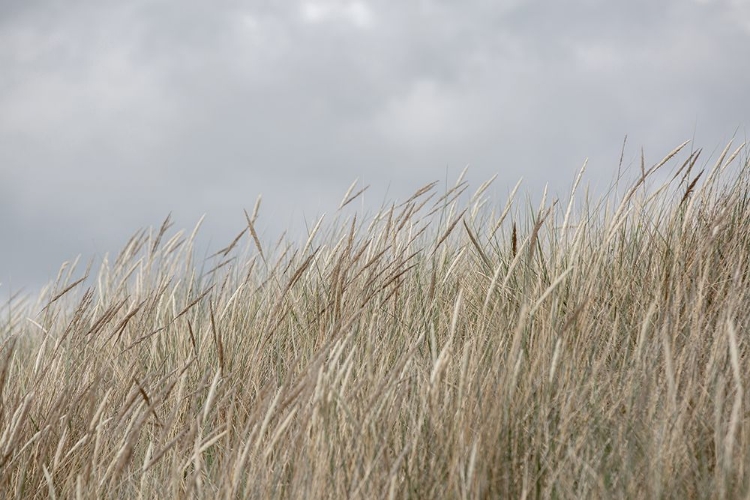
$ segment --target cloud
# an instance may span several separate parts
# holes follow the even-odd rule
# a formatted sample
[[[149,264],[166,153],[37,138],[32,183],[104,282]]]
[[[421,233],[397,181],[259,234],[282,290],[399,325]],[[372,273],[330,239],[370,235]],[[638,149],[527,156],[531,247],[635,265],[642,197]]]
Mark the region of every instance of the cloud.
[[[317,0],[315,1],[303,1],[301,5],[301,13],[305,22],[316,24],[328,21],[341,21],[349,23],[354,26],[360,28],[367,28],[371,26],[373,22],[373,14],[367,3],[358,0],[348,1]]]
[[[536,193],[547,182],[563,191],[585,158],[590,157],[589,177],[610,180],[625,133],[631,138],[626,160],[637,157],[643,145],[648,158],[655,158],[696,133],[698,146],[721,147],[750,115],[746,92],[750,76],[750,39],[748,4],[731,0],[700,2],[634,0],[625,4],[584,0],[561,3],[530,1],[489,2],[322,0],[265,3],[143,2],[5,2],[0,8],[0,180],[0,215],[0,232],[9,243],[0,248],[0,282],[9,272],[19,280],[42,281],[70,254],[115,251],[137,227],[159,223],[170,210],[180,225],[190,226],[207,211],[206,237],[222,243],[242,226],[242,212],[263,192],[269,230],[297,224],[335,206],[344,191],[357,176],[373,186],[367,194],[376,206],[386,194],[400,196],[471,163],[470,180],[478,183],[500,171],[499,190],[525,176],[527,188]]]

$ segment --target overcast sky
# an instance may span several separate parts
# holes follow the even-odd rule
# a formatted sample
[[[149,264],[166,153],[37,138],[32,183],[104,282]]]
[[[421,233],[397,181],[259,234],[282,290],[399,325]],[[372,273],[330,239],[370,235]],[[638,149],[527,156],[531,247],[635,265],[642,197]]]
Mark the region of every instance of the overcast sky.
[[[137,229],[159,224],[170,211],[178,227],[190,229],[206,213],[203,237],[217,251],[244,227],[243,207],[251,211],[258,194],[264,195],[258,227],[272,233],[285,226],[304,232],[304,221],[335,210],[348,186],[356,179],[372,186],[364,202],[376,209],[386,197],[400,199],[431,180],[454,179],[467,163],[473,187],[497,173],[494,192],[505,196],[521,176],[525,190],[539,193],[547,182],[553,192],[565,193],[584,160],[589,157],[588,181],[606,183],[616,174],[622,141],[627,134],[626,162],[639,157],[641,146],[652,164],[682,141],[695,138],[695,147],[716,155],[730,139],[745,141],[750,110],[750,2],[743,0],[655,0],[604,1],[440,0],[196,1],[49,1],[0,3],[0,296],[53,279],[61,263],[81,253],[84,259],[117,252]]]

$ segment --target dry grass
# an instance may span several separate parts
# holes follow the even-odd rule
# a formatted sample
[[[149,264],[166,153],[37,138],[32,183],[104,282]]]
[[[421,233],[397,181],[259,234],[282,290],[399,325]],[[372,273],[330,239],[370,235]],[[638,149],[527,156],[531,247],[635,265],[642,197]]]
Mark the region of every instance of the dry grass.
[[[431,184],[403,204],[388,206],[372,218],[341,217],[331,225],[318,224],[304,245],[263,242],[254,228],[259,210],[247,215],[248,228],[200,269],[192,257],[193,235],[170,235],[168,220],[160,230],[138,232],[113,263],[105,262],[96,277],[76,283],[74,266],[68,266],[35,304],[15,298],[5,304],[0,325],[0,490],[2,498],[391,498],[585,498],[736,497],[749,493],[750,448],[748,330],[750,319],[750,165],[726,150],[716,165],[700,172],[697,153],[646,169],[625,192],[616,185],[598,204],[575,191],[563,202],[544,200],[538,209],[520,210],[513,197],[496,213],[481,191],[468,200],[463,181],[444,193]],[[648,182],[675,167],[662,188],[647,188]]]

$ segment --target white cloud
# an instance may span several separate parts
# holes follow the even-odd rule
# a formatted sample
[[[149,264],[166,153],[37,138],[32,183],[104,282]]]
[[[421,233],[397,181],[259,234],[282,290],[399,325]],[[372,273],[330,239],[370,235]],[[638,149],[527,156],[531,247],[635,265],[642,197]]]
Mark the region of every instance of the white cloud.
[[[613,46],[608,44],[599,44],[583,43],[576,45],[573,49],[574,56],[578,64],[586,71],[601,73],[613,73],[621,70],[624,64],[623,54]]]
[[[374,20],[372,12],[370,8],[365,2],[358,0],[349,1],[341,0],[315,0],[303,2],[301,6],[302,19],[309,23],[314,24],[330,21],[341,21],[346,22],[360,28],[367,28],[371,26]]]
[[[421,81],[414,84],[406,95],[395,98],[390,102],[377,120],[381,133],[392,141],[403,144],[409,144],[417,146],[424,146],[434,142],[449,133],[451,118],[455,115],[456,107],[449,96],[442,92],[438,84],[433,81]]]
[[[476,126],[476,120],[472,119],[476,111],[474,103],[470,96],[465,93],[465,89],[456,89],[443,85],[438,81],[422,79],[412,83],[405,94],[392,98],[383,110],[375,119],[376,127],[380,134],[394,144],[416,150],[443,145],[460,143]]]

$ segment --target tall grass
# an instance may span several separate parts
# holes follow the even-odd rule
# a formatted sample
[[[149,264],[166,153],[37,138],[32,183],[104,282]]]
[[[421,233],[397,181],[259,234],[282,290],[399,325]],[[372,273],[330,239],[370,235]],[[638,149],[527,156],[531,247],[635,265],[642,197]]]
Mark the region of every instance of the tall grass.
[[[2,498],[261,498],[436,498],[735,497],[750,493],[749,345],[750,303],[750,164],[727,148],[713,167],[679,148],[652,169],[643,164],[630,185],[618,181],[604,198],[593,201],[576,180],[568,200],[543,199],[538,210],[515,201],[516,190],[503,204],[486,199],[486,184],[470,197],[462,180],[449,190],[430,184],[402,203],[389,205],[373,216],[343,215],[331,224],[317,224],[304,244],[262,241],[255,229],[259,209],[247,215],[247,226],[230,245],[203,263],[193,257],[194,232],[170,234],[170,223],[136,234],[113,262],[104,262],[97,274],[68,265],[36,302],[9,299],[0,318],[0,490]],[[342,206],[359,196],[349,191]],[[661,175],[663,186],[650,185]]]

